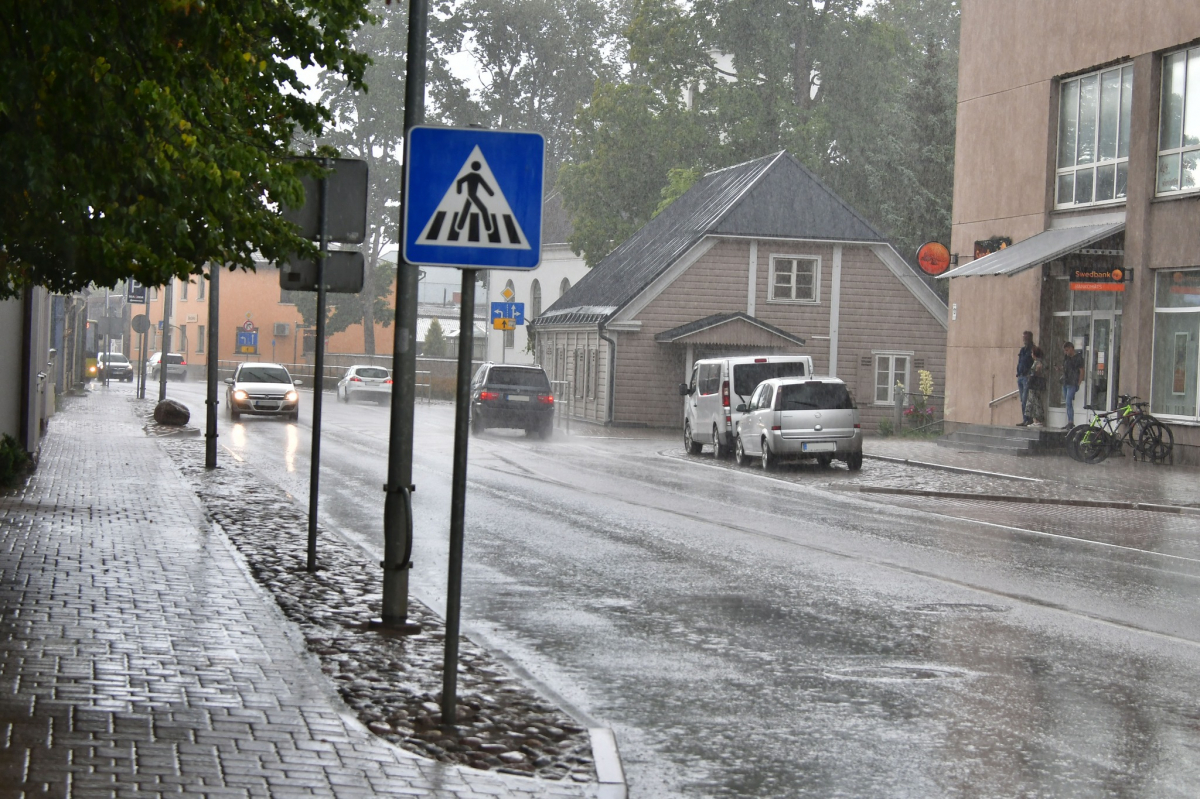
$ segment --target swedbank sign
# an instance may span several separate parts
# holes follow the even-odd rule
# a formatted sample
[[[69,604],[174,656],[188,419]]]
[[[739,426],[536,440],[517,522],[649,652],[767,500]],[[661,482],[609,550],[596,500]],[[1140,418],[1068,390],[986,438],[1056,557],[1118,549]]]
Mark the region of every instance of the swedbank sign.
[[[1075,267],[1071,271],[1070,289],[1076,291],[1104,291],[1125,292],[1125,283],[1129,278],[1129,271],[1121,267],[1104,268],[1100,267]]]

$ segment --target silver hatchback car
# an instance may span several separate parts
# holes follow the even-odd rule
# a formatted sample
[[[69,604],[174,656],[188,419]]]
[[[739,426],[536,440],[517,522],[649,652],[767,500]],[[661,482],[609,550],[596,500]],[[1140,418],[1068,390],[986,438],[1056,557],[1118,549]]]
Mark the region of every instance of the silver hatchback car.
[[[736,408],[745,415],[738,423],[735,444],[735,456],[739,465],[747,465],[752,458],[760,460],[764,469],[770,470],[783,460],[814,459],[826,467],[835,459],[844,461],[852,471],[862,468],[862,434],[858,410],[844,382],[832,377],[814,378],[779,378],[767,380],[758,385],[749,402]]]

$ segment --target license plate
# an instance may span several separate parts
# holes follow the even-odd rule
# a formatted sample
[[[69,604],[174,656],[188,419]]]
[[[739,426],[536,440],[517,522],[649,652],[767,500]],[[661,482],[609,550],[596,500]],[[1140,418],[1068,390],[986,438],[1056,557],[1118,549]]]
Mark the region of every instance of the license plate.
[[[832,442],[812,442],[812,443],[803,443],[803,452],[836,452],[836,443]]]
[[[517,402],[527,402],[531,399],[526,395],[515,395],[511,394],[507,396],[507,400]]]
[[[277,410],[279,407],[279,403],[275,402],[255,402],[255,408],[259,410]]]

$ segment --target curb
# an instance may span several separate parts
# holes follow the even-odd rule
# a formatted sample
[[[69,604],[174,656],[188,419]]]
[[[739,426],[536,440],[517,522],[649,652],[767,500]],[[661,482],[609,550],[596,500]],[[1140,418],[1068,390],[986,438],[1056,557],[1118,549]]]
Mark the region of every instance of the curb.
[[[907,465],[958,473],[986,476],[1025,482],[1044,483],[1043,479],[960,467],[896,457],[870,454],[864,454],[864,458]]]
[[[1128,510],[1200,516],[1200,507],[1195,507],[1121,501],[1047,498],[993,494],[984,494],[930,490],[861,486],[836,489],[850,493],[863,493],[889,495],[900,495],[967,500],[1004,502]]]
[[[593,759],[599,783],[598,799],[627,799],[627,787],[614,733],[611,728],[589,728]]]

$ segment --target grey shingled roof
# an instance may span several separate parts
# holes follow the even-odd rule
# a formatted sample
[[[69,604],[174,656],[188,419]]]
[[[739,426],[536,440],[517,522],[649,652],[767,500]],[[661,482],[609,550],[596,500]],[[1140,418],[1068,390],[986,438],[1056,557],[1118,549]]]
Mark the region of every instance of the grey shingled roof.
[[[712,315],[656,334],[654,338],[656,342],[673,342],[702,331],[735,321],[743,321],[799,346],[805,346],[805,340],[770,324],[764,322],[743,312],[728,313]]]
[[[784,151],[710,173],[606,257],[547,310],[538,325],[561,323],[553,312],[588,306],[609,306],[612,310],[609,317],[647,288],[650,283],[707,235],[746,236],[874,243],[884,243],[887,239],[789,154]]]

